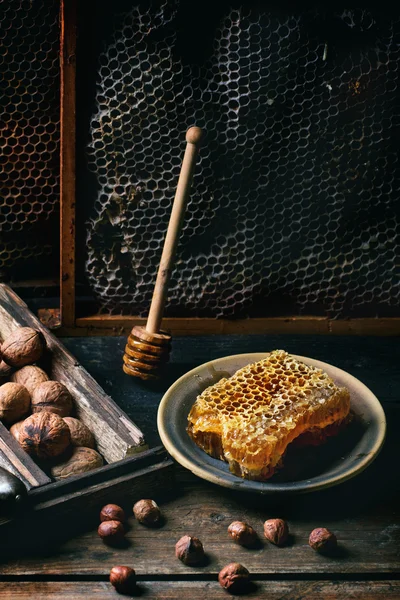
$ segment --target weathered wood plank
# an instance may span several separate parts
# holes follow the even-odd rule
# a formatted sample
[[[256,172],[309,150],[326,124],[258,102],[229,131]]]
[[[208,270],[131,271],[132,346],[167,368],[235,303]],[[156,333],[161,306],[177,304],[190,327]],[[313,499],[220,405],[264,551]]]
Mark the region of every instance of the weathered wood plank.
[[[99,450],[109,464],[146,448],[143,434],[139,429],[113,401],[87,372],[66,349],[55,336],[51,334],[27,308],[25,303],[6,285],[0,283],[0,335],[3,339],[19,326],[30,326],[42,332],[45,337],[49,351],[48,356],[48,364],[42,364],[51,377],[66,385],[74,398],[78,416],[94,433]],[[104,356],[104,361],[108,360],[108,356]]]
[[[76,18],[76,0],[61,0],[60,7],[60,22],[61,26],[60,39],[60,177],[60,294],[62,323],[68,326],[73,326],[75,322],[75,215],[76,135]]]
[[[255,318],[233,320],[225,319],[199,318],[164,318],[162,324],[163,329],[170,331],[173,335],[192,336],[198,335],[221,334],[283,334],[288,333],[293,335],[302,334],[365,335],[383,335],[394,336],[400,334],[400,318],[366,318],[339,320],[331,320],[324,317],[308,316]],[[93,315],[85,317],[77,318],[75,328],[70,327],[64,330],[64,335],[117,335],[128,334],[134,325],[142,325],[146,324],[146,319],[134,316],[129,317],[113,315]]]
[[[244,596],[228,595],[219,585],[216,581],[150,581],[145,578],[139,581],[137,595],[146,598],[151,598],[176,600],[190,598],[197,600],[225,600],[229,598],[267,598],[271,600],[281,600],[285,598],[292,600],[340,600],[347,599],[372,600],[394,600],[400,598],[400,582],[395,580],[383,581],[274,581],[254,581],[249,593]],[[78,600],[89,598],[95,598],[100,600],[116,599],[117,594],[108,581],[91,582],[85,581],[74,582],[54,581],[14,581],[10,582],[0,582],[0,600],[7,600],[15,599],[24,600],[30,600],[34,598],[46,599]]]
[[[27,488],[29,490],[38,486],[45,485],[52,481],[36,464],[31,458],[19,445],[2,423],[0,423],[0,465],[14,474],[22,480]]]

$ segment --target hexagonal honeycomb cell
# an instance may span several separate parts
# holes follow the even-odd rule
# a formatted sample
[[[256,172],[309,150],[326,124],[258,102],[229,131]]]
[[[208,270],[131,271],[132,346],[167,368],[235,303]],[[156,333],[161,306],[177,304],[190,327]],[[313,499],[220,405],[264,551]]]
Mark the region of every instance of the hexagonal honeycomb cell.
[[[350,409],[350,394],[346,388],[338,388],[328,374],[318,368],[304,364],[283,350],[276,350],[269,353],[265,359],[241,368],[228,379],[224,378],[204,390],[197,398],[188,416],[188,433],[196,444],[213,457],[228,462],[232,472],[245,478],[262,481],[270,478],[281,464],[284,453],[291,442],[306,432],[323,432],[333,426],[337,426],[348,418]]]
[[[399,283],[395,263],[398,246],[398,216],[399,160],[393,132],[399,124],[398,82],[400,16],[378,9],[346,10],[331,8],[274,10],[255,2],[229,4],[225,1],[192,5],[178,0],[129,3],[117,0],[101,17],[90,14],[93,47],[101,51],[83,67],[83,77],[93,74],[91,117],[86,153],[88,170],[81,180],[80,195],[88,206],[85,272],[103,313],[147,315],[182,160],[186,128],[195,124],[207,130],[195,176],[167,301],[166,316],[246,317],[285,314],[310,314],[337,317],[392,316],[399,314]]]
[[[49,249],[54,244],[52,254],[57,253],[56,237],[51,232],[52,228],[57,228],[57,217],[59,202],[59,2],[53,1],[43,3],[24,0],[9,0],[0,4],[0,66],[2,77],[2,90],[0,102],[0,158],[1,172],[0,195],[0,230],[2,234],[0,249],[0,266],[15,276],[35,273],[42,276],[47,274],[49,262],[42,260],[44,256],[49,256]]]

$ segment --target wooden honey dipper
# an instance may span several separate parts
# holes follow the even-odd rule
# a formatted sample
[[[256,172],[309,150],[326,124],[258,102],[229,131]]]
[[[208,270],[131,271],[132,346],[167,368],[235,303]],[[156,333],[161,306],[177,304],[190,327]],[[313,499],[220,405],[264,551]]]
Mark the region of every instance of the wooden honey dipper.
[[[171,335],[160,329],[170,277],[172,271],[175,254],[184,217],[199,148],[203,133],[199,127],[191,127],[186,134],[187,143],[167,231],[147,322],[145,327],[134,325],[128,339],[123,358],[123,369],[126,374],[146,380],[157,379],[161,368],[168,360],[171,347]]]

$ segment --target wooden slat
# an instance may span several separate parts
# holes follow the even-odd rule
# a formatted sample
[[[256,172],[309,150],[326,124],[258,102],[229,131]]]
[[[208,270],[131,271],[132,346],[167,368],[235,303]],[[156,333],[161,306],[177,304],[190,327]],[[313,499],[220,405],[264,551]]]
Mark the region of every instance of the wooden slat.
[[[0,335],[3,339],[19,326],[30,326],[42,332],[46,340],[51,360],[49,365],[43,365],[51,377],[66,385],[74,398],[78,416],[94,433],[99,450],[108,462],[115,462],[146,448],[142,432],[113,401],[87,372],[55,337],[41,323],[27,308],[24,302],[6,285],[0,283]]]
[[[383,581],[356,581],[352,582],[308,581],[255,581],[246,596],[240,596],[228,595],[219,585],[216,581],[150,581],[145,578],[139,580],[136,596],[164,600],[175,600],[191,598],[195,600],[227,600],[227,598],[267,598],[271,600],[280,600],[284,599],[297,600],[341,600],[345,599],[366,600],[394,600],[400,598],[400,582],[395,580]],[[118,596],[108,581],[91,582],[85,581],[72,581],[68,582],[58,581],[34,581],[30,582],[20,581],[0,582],[0,600],[31,600],[37,598],[43,600],[56,598],[60,600],[78,600],[92,598],[99,600],[115,600]]]
[[[242,319],[236,320],[197,318],[164,318],[161,326],[175,335],[239,334],[321,334],[344,335],[400,335],[400,318],[381,318],[338,320],[330,320],[323,317],[287,317]],[[144,318],[100,315],[77,318],[75,328],[68,327],[60,331],[58,335],[119,335],[128,334],[134,325],[143,325],[147,322]]]
[[[50,479],[35,463],[30,457],[19,445],[2,423],[0,423],[0,465],[21,479],[29,490],[38,486],[50,483]]]
[[[61,0],[61,36],[60,40],[61,80],[60,115],[61,125],[60,184],[60,289],[62,322],[67,326],[73,326],[75,322],[75,170],[75,142],[76,81],[76,0]]]

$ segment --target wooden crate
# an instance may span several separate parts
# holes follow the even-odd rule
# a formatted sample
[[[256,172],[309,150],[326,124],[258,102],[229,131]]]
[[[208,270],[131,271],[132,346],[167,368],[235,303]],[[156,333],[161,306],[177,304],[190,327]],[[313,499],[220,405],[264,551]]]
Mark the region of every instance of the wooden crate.
[[[143,496],[152,497],[159,489],[166,490],[171,480],[172,463],[163,448],[148,449],[141,431],[104,391],[58,340],[37,319],[13,290],[6,285],[0,283],[0,338],[3,339],[20,326],[29,326],[41,331],[46,339],[47,350],[40,364],[51,378],[65,384],[74,398],[77,417],[89,427],[95,436],[97,447],[107,464],[90,472],[62,481],[53,482],[47,474],[24,452],[5,426],[0,423],[0,465],[13,473],[23,481],[28,490],[28,500],[23,518],[18,520],[38,521],[45,514],[47,523],[52,514],[58,521],[62,518],[64,529],[69,527],[69,516],[78,514],[82,516],[107,502],[121,502],[130,494],[130,502]],[[3,524],[11,522],[7,518]]]

